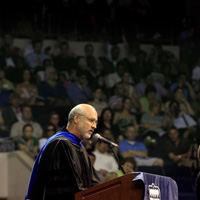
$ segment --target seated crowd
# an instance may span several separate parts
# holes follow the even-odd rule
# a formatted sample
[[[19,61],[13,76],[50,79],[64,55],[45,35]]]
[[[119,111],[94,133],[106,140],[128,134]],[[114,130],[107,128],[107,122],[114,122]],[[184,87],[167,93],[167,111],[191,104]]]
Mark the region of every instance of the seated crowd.
[[[135,171],[140,166],[159,166],[170,165],[195,167],[196,161],[192,151],[194,143],[199,145],[199,122],[198,93],[194,89],[198,84],[198,80],[179,70],[173,55],[169,57],[167,52],[162,51],[159,60],[157,55],[152,54],[148,56],[141,49],[137,49],[134,59],[120,58],[120,49],[117,45],[113,45],[107,57],[95,57],[93,44],[85,44],[85,56],[79,56],[71,50],[66,40],[62,41],[59,47],[51,52],[44,48],[41,40],[33,40],[31,48],[23,50],[12,45],[2,46],[0,50],[0,132],[2,138],[10,137],[15,145],[14,150],[21,149],[34,158],[47,140],[66,124],[61,122],[61,117],[58,111],[60,107],[66,109],[81,103],[88,103],[94,106],[98,112],[99,122],[95,133],[99,133],[104,137],[118,144],[120,149],[115,148],[115,153],[118,155],[126,173]],[[118,168],[118,164],[114,158],[107,144],[91,140],[83,142],[87,149],[95,168],[103,181],[122,175]],[[10,151],[9,145],[3,142],[0,145],[0,151]],[[173,65],[176,69],[165,73],[162,67]],[[42,112],[43,107],[47,107],[49,116]],[[39,120],[45,116],[45,121]]]

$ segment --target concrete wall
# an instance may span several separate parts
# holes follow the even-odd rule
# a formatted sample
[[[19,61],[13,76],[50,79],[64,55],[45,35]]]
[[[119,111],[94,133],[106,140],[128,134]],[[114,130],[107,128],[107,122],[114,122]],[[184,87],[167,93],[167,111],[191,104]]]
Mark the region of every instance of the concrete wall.
[[[24,199],[26,193],[32,168],[34,164],[34,160],[31,158],[25,153],[21,151],[14,151],[16,152],[4,153],[0,153],[0,166],[2,166],[0,172],[0,198],[5,198],[8,200],[20,200]]]

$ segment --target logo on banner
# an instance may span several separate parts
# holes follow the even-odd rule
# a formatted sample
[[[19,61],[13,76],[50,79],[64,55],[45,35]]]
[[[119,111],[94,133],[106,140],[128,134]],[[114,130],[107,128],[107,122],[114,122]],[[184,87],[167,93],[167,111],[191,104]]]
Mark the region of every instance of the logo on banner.
[[[149,192],[149,200],[161,200],[161,195],[160,188],[153,183],[151,183],[153,184],[148,186]]]

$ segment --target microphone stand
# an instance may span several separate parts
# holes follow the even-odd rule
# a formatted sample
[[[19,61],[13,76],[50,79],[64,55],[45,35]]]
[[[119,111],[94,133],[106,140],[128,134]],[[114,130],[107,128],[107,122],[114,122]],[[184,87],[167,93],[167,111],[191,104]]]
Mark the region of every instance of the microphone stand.
[[[119,158],[118,157],[115,153],[113,149],[113,145],[111,144],[108,145],[111,151],[114,156],[114,157],[118,164],[118,169],[122,171],[123,173],[124,175],[125,173],[125,172],[119,161]]]

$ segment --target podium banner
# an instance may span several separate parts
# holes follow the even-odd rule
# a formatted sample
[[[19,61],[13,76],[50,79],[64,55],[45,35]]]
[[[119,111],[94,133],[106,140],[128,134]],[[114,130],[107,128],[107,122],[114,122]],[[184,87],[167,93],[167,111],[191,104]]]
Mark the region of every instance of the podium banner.
[[[175,181],[169,177],[162,176],[158,175],[141,172],[135,172],[135,178],[131,181],[135,181],[140,180],[144,183],[145,187],[144,196],[144,200],[178,200],[178,189],[177,185]]]

